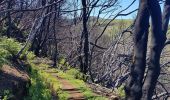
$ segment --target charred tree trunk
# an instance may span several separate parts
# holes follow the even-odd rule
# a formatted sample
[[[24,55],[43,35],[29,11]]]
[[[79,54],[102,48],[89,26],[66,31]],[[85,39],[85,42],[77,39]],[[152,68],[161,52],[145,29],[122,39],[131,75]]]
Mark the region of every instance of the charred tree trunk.
[[[160,57],[162,50],[163,49],[166,38],[166,34],[165,34],[167,30],[167,21],[164,21],[168,18],[165,18],[167,15],[164,14],[164,19],[163,18],[164,24],[162,25],[161,9],[158,1],[156,0],[148,0],[148,5],[149,11],[151,15],[152,21],[152,30],[151,43],[150,54],[149,56],[150,60],[149,62],[147,75],[143,86],[143,98],[141,99],[148,100],[152,100],[152,96],[157,82],[157,80],[159,76],[161,68],[160,67]],[[169,20],[169,17],[168,19]]]
[[[82,52],[83,42],[83,33],[81,36],[80,44],[80,48],[79,46],[78,51],[79,55],[78,60],[80,64],[80,72],[83,72],[84,65],[83,62]]]
[[[57,11],[57,15],[55,12],[54,17],[53,22],[54,20],[53,24],[53,28],[54,34],[53,32],[54,36],[54,39],[55,37],[54,42],[55,48],[53,58],[53,67],[57,67],[58,53],[58,43],[56,33],[55,27],[56,29],[55,25],[56,27],[56,20],[58,24],[59,23],[60,11],[61,10],[60,3],[59,4],[57,8],[57,5],[54,5],[54,10]],[[55,2],[57,1],[55,0],[54,0]]]
[[[10,21],[12,21],[10,12],[7,12],[6,17],[7,15],[7,19],[6,23],[7,27],[6,36],[9,38],[11,35],[12,26],[12,22]],[[11,9],[11,3],[12,1],[11,0],[7,0],[7,9]]]
[[[126,86],[125,89],[126,95],[126,99],[129,100],[140,100],[142,95],[142,100],[151,100],[153,95],[154,90],[160,73],[160,56],[165,43],[166,38],[166,34],[168,26],[170,14],[170,0],[166,0],[164,8],[163,19],[161,13],[161,9],[158,1],[156,0],[141,0],[138,15],[135,24],[135,37],[134,56],[134,60],[133,64],[131,68],[130,80]],[[152,23],[152,28],[151,33],[152,31],[151,40],[151,46],[150,50],[148,70],[147,71],[145,80],[143,80],[145,70],[146,58],[147,36],[149,23],[148,24],[149,19],[149,15],[151,15]],[[163,25],[162,23],[163,20]]]
[[[128,82],[128,83],[125,88],[126,96],[126,100],[141,100],[138,98],[141,98],[142,94],[142,83],[144,75],[146,63],[146,59],[147,43],[148,37],[149,19],[149,13],[147,7],[147,0],[140,0],[140,4],[138,13],[137,18],[135,22],[134,31],[134,53],[133,64],[130,69],[130,78]]]
[[[88,37],[89,39],[89,34],[87,28],[87,20],[88,22],[87,15],[87,7],[86,0],[82,0],[83,10],[83,30],[82,34],[84,34],[84,60],[83,73],[86,74],[88,70],[86,69],[88,69],[88,65],[89,59],[88,60],[89,56],[89,42]]]

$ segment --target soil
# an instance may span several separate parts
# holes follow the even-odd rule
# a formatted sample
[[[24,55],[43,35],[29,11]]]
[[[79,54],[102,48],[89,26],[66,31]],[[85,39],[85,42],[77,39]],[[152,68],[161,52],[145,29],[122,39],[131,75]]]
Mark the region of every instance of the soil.
[[[67,92],[68,94],[69,92],[70,98],[69,96],[69,100],[85,100],[85,99],[82,93],[76,88],[67,81],[68,80],[63,79],[59,79],[59,80],[62,84],[62,90]]]
[[[11,92],[7,94],[10,94],[10,99],[13,100],[22,100],[25,95],[27,94],[27,90],[26,86],[29,82],[29,77],[25,70],[22,68],[18,66],[12,65],[14,66],[4,65],[3,66],[0,71],[0,94],[1,98],[0,99],[3,98],[5,92],[3,91],[7,91]]]

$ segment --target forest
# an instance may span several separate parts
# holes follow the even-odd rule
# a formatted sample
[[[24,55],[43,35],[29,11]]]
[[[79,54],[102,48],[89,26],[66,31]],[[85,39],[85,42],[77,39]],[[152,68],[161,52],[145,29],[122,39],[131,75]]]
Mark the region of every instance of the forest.
[[[170,36],[169,32],[170,4],[170,0],[0,0],[0,100],[170,100]]]

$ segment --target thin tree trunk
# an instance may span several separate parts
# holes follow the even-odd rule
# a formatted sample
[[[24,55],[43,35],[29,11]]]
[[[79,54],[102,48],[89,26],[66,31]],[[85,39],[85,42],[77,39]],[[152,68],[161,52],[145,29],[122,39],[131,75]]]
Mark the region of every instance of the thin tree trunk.
[[[54,20],[53,24],[54,38],[55,38],[54,41],[55,48],[53,60],[53,67],[57,67],[58,53],[58,43],[56,33],[55,27],[56,29],[55,25],[56,27],[56,19],[58,24],[59,23],[60,11],[60,2],[57,9],[57,5],[54,5],[54,10],[57,11],[57,15],[55,12],[54,17],[53,22]],[[54,0],[55,2],[57,1],[55,0]]]
[[[86,0],[82,0],[83,10],[83,33],[81,34],[84,34],[84,67],[83,65],[84,69],[83,67],[83,73],[86,74],[88,70],[88,66],[89,62],[88,64],[89,60],[89,39],[88,41],[89,34],[87,28],[87,19],[88,21],[87,16],[87,7]]]
[[[12,25],[11,27],[12,23],[11,20],[12,22],[11,17],[11,16],[10,12],[7,12],[7,20],[6,25],[7,23],[7,29],[6,34],[8,38],[11,36],[11,31]],[[7,9],[11,9],[11,0],[7,0]]]

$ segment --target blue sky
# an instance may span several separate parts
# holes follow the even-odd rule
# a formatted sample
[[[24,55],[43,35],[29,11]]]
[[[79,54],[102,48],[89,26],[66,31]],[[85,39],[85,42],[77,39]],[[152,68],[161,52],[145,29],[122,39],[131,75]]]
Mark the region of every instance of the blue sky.
[[[100,15],[100,18],[112,19],[114,16],[115,15],[120,11],[124,9],[130,5],[134,0],[118,0],[119,4],[121,7],[117,7],[119,8],[115,11],[113,9],[114,13],[113,14],[111,10],[108,14],[107,16],[106,13]],[[125,14],[128,13],[138,8],[139,6],[139,0],[136,0],[132,6],[128,9],[125,11],[121,13]],[[116,17],[118,18],[116,19],[132,19],[136,18],[137,12],[137,11],[127,16]],[[100,7],[97,7],[92,11],[91,16],[96,16],[100,13],[99,12]],[[80,5],[79,3],[79,8],[81,8],[81,4],[79,1]],[[110,10],[114,8],[114,7],[107,9],[107,10],[111,9]],[[101,2],[106,0],[100,0]],[[164,5],[161,5],[161,9],[163,6]],[[77,12],[80,14],[80,11]],[[112,15],[111,17],[109,16]]]
[[[120,3],[120,5],[123,7],[120,9],[123,9],[130,5],[131,4],[133,0],[122,0]],[[135,0],[137,1],[128,9],[123,13],[127,13],[132,11],[138,8],[139,2],[139,0]],[[127,16],[119,17],[121,20],[121,18],[124,19],[133,19],[136,15],[137,12],[133,13]]]
[[[132,11],[137,8],[138,8],[139,4],[139,0],[136,0],[136,1],[129,9],[124,12],[126,13]],[[130,5],[130,3],[134,0],[122,0],[120,4],[121,6],[122,4],[123,8],[128,7],[126,6]],[[131,15],[123,17],[119,17],[118,19],[122,19],[120,18],[125,19],[134,19],[135,15],[136,17],[137,12],[133,13]],[[162,11],[163,9],[163,4],[160,4],[161,8]]]
[[[112,19],[114,16],[115,15],[120,11],[124,9],[130,5],[134,0],[118,0],[119,4],[121,7],[117,7],[119,8],[115,11],[110,9],[113,9],[114,7],[107,9],[107,11],[110,10],[112,11],[109,12],[106,16],[106,13],[102,14],[101,14],[100,18]],[[132,11],[138,8],[139,0],[136,0],[135,2],[130,8],[123,12],[123,13],[127,13]],[[134,19],[136,17],[136,13],[138,12],[135,12],[131,14],[130,15],[121,17],[117,17],[117,19]],[[97,7],[92,11],[91,16],[96,16],[100,13],[99,12],[100,7]],[[79,8],[83,7],[82,6],[80,2],[77,4],[79,4]],[[100,2],[105,1],[107,0],[100,0]],[[78,14],[80,14],[80,11],[78,11]],[[110,15],[113,15],[111,18]],[[114,13],[111,12],[114,11]]]
[[[119,9],[115,10],[112,10],[114,11],[112,14],[112,11],[108,13],[108,15],[106,15],[106,13],[100,15],[101,18],[105,18],[108,19],[106,18],[112,19],[114,16],[115,15],[120,11],[124,9],[130,5],[133,1],[134,0],[118,0],[119,2],[118,6],[119,5],[122,6],[117,8]],[[136,0],[135,2],[130,8],[123,12],[121,13],[125,14],[134,10],[138,8],[139,3],[137,2],[140,0]],[[117,19],[134,19],[134,17],[135,17],[137,12],[135,12],[127,16],[117,17]],[[100,8],[95,8],[95,11],[94,9],[91,15],[92,16],[97,16],[99,12],[98,12]],[[116,7],[112,7],[112,8],[107,9],[110,10]],[[112,15],[112,17],[109,16]],[[102,3],[102,0],[101,1]]]

